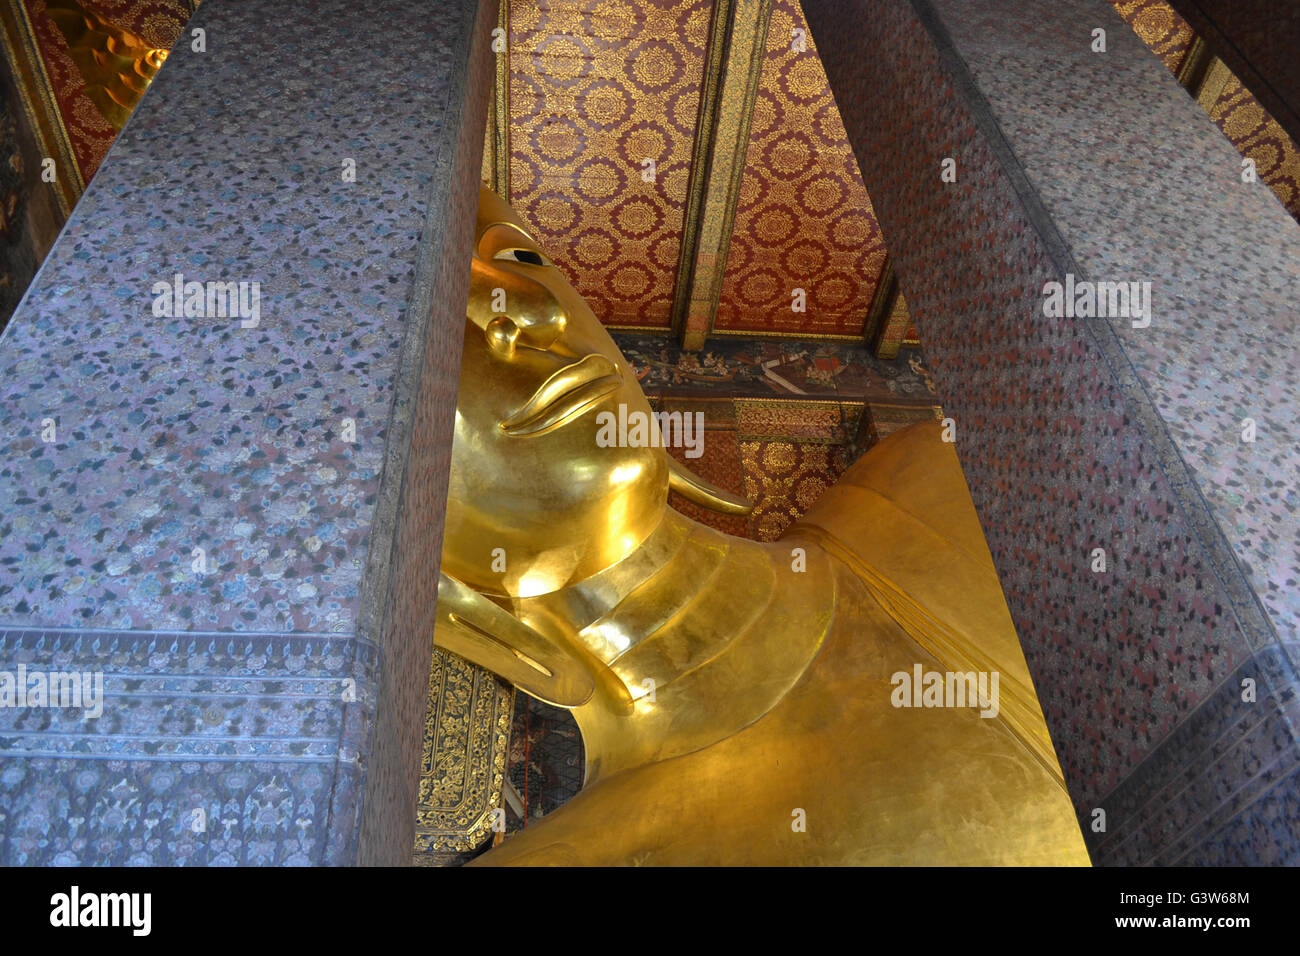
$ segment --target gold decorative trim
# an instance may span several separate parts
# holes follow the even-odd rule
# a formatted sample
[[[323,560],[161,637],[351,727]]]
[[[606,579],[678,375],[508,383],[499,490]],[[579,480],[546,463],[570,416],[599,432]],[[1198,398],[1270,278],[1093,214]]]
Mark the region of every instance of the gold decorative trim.
[[[819,333],[803,331],[797,332],[788,332],[761,330],[746,330],[712,329],[709,334],[716,338],[761,339],[790,339],[804,341],[844,342],[861,343],[861,337],[855,334],[841,334]]]
[[[887,255],[868,312],[867,320],[864,324],[863,340],[869,345],[878,333],[892,304],[892,298],[896,290],[897,282],[892,263],[892,258]]]
[[[57,174],[55,183],[51,184],[60,213],[65,221],[86,187],[80,166],[45,68],[31,22],[21,0],[8,0],[0,4],[0,23],[3,27],[3,48],[18,88],[17,92],[39,148],[45,157],[55,159]]]
[[[502,52],[491,52],[494,59],[493,89],[488,104],[485,126],[481,179],[484,184],[504,200],[509,201],[510,131],[509,87],[509,0],[499,0],[497,24],[494,29],[501,29],[505,43]]]
[[[680,335],[685,321],[691,278],[698,246],[701,217],[705,203],[705,191],[708,181],[707,171],[715,137],[725,63],[726,40],[734,5],[732,0],[715,0],[706,49],[692,157],[678,266],[670,315],[670,334]]]
[[[738,396],[727,400],[737,404],[764,406],[792,406],[821,405],[852,408],[857,409],[870,403],[865,399],[802,397],[772,397],[760,396],[756,397]]]
[[[709,334],[715,338],[729,338],[745,340],[762,339],[788,339],[804,341],[846,342],[859,343],[863,340],[858,334],[850,335],[808,332],[786,332],[763,330],[743,330],[715,329]],[[658,326],[620,326],[609,326],[606,330],[615,335],[622,333],[657,334],[667,339],[673,337],[673,330]]]
[[[665,337],[671,337],[673,333],[672,329],[661,326],[645,326],[623,325],[618,325],[614,326],[606,326],[606,330],[612,334],[625,333],[654,333],[663,335]]]

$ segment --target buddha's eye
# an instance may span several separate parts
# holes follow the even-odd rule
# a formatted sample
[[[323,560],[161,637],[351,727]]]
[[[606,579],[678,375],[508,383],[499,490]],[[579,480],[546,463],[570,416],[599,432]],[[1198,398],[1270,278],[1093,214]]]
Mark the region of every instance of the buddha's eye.
[[[513,261],[541,266],[550,264],[540,254],[532,250],[520,248],[512,248],[498,251],[492,258],[499,260]]]

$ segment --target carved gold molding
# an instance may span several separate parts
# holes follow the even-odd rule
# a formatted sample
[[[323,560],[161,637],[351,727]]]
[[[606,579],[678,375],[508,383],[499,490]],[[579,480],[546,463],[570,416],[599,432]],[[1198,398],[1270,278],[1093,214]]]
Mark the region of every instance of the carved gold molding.
[[[715,338],[732,338],[749,340],[758,339],[792,339],[811,342],[817,341],[836,342],[861,342],[861,336],[810,332],[803,331],[793,332],[770,331],[764,330],[732,330],[712,329],[708,334]]]
[[[433,655],[418,795],[415,853],[427,862],[439,863],[438,857],[475,850],[491,838],[493,811],[501,805],[515,692],[489,672],[454,655],[435,648]]]

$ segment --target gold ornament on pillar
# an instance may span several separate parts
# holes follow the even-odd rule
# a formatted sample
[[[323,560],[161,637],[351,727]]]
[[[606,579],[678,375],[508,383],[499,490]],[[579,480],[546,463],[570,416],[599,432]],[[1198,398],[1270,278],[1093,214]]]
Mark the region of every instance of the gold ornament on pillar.
[[[105,19],[97,13],[82,6],[74,0],[47,0],[47,11],[66,39],[69,53],[86,83],[86,93],[100,112],[119,132],[167,56],[167,50],[152,48],[145,40]]]
[[[601,412],[651,414],[634,374],[604,328],[499,196],[481,191],[447,507],[435,644],[492,670],[534,696],[573,709],[588,755],[584,790],[571,802],[479,858],[479,863],[658,864],[1088,864],[1087,856],[1025,663],[954,452],[937,425],[917,425],[891,436],[861,460],[779,542],[763,543],[727,536],[668,508],[669,487],[704,505],[744,514],[746,502],[700,480],[652,443],[638,447],[601,440]],[[923,674],[982,674],[979,701],[930,703],[919,691]]]

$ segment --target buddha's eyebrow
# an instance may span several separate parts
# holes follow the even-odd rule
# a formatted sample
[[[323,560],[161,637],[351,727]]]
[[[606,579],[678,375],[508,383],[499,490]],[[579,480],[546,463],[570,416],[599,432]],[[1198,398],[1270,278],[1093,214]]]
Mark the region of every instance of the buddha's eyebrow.
[[[540,252],[540,244],[523,228],[517,224],[505,221],[496,221],[485,226],[478,237],[478,242],[481,242],[494,228],[501,227],[509,230],[528,242],[536,249]]]

